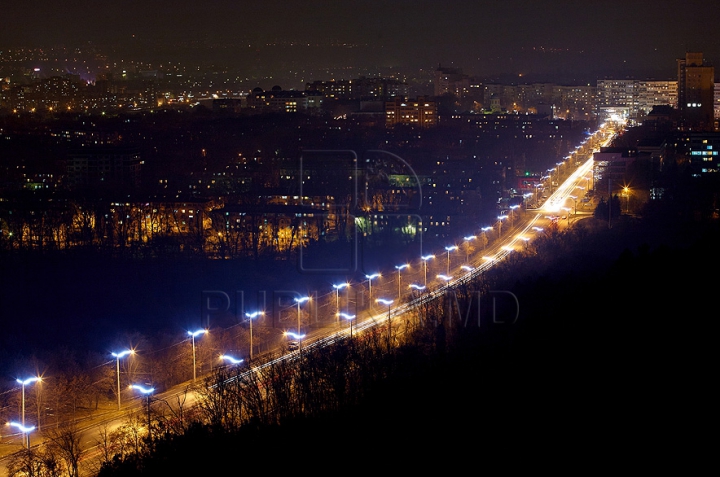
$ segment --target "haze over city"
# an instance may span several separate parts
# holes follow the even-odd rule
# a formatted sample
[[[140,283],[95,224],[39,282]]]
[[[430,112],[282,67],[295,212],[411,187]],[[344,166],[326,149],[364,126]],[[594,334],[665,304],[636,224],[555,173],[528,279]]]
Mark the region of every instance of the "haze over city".
[[[657,1],[648,6],[647,2],[571,1],[436,2],[403,0],[395,2],[373,1],[330,2],[326,1],[290,2],[276,1],[260,2],[211,1],[202,3],[118,1],[108,4],[86,1],[63,3],[44,1],[8,4],[3,10],[3,28],[0,32],[0,48],[64,46],[71,49],[93,46],[116,57],[158,64],[172,62],[221,66],[250,71],[260,67],[266,76],[287,80],[283,87],[301,89],[304,81],[320,80],[318,68],[348,68],[352,73],[382,69],[401,71],[431,70],[439,64],[462,68],[466,73],[483,77],[582,84],[604,77],[626,77],[667,79],[675,75],[671,58],[682,57],[685,51],[703,51],[710,64],[720,59],[720,47],[708,32],[718,23],[720,12],[707,1]],[[289,70],[300,71],[293,84]]]

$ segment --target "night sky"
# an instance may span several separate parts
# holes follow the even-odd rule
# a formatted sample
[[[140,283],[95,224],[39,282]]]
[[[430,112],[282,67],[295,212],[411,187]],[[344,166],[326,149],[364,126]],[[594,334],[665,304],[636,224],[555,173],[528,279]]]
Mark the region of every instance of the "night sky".
[[[37,0],[32,2],[8,2],[3,6],[0,48],[23,46],[75,45],[90,42],[117,47],[132,54],[153,49],[152,45],[198,44],[224,50],[226,62],[233,57],[233,49],[242,44],[261,45],[268,42],[329,43],[336,42],[356,45],[352,54],[343,55],[357,67],[362,63],[413,68],[433,68],[439,64],[461,67],[466,73],[481,75],[523,75],[558,73],[585,79],[588,75],[621,74],[670,79],[675,71],[675,58],[684,56],[684,51],[702,51],[709,62],[720,64],[720,44],[712,33],[720,21],[720,10],[713,0],[605,1],[443,1],[374,0],[341,2],[326,0],[249,2],[225,0],[209,0],[204,2],[119,0],[114,2]],[[182,56],[182,47],[173,52]]]

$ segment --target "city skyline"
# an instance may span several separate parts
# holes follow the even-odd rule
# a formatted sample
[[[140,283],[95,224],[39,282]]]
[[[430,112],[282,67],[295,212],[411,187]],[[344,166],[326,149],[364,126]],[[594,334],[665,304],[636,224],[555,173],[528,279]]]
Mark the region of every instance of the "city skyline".
[[[441,65],[463,68],[466,73],[483,76],[503,75],[507,77],[587,81],[602,74],[667,78],[674,74],[674,58],[682,58],[686,51],[702,51],[711,65],[720,59],[720,48],[703,27],[717,23],[718,11],[705,1],[684,2],[660,1],[648,10],[643,2],[625,2],[620,11],[607,1],[578,4],[571,2],[499,2],[488,5],[445,2],[442,9],[427,2],[403,2],[387,5],[381,2],[352,2],[339,5],[323,2],[298,3],[266,2],[260,8],[248,3],[213,1],[199,9],[180,3],[144,5],[131,0],[104,5],[78,1],[69,6],[43,2],[5,8],[6,25],[0,33],[0,48],[98,45],[119,54],[149,61],[209,61],[251,69],[260,66],[270,75],[289,69],[309,68],[324,62],[325,67],[431,69]],[[304,82],[324,78],[304,77]]]

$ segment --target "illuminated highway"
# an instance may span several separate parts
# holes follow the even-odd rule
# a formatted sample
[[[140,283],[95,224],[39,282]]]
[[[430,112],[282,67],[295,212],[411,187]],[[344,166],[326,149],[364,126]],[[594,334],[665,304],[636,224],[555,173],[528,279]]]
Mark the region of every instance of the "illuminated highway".
[[[410,312],[427,303],[445,295],[449,289],[473,280],[515,251],[524,249],[554,221],[561,226],[564,217],[569,226],[571,215],[576,215],[578,202],[585,194],[591,178],[593,162],[592,151],[611,142],[617,131],[597,132],[588,141],[594,139],[598,141],[596,146],[588,152],[586,160],[577,165],[537,209],[514,211],[511,215],[498,217],[497,237],[488,246],[465,255],[465,260],[455,259],[455,264],[451,266],[451,248],[432,257],[434,273],[428,278],[429,256],[420,267],[397,267],[386,275],[397,274],[398,281],[377,286],[367,279],[368,287],[375,291],[370,301],[370,309],[361,310],[355,320],[337,327],[330,332],[325,328],[309,332],[299,340],[299,348],[246,371],[252,373],[275,364],[279,361],[297,359],[301,354],[313,348],[326,346],[351,335],[360,334],[376,326],[394,326]],[[126,423],[129,415],[143,410],[146,400],[136,396],[119,411],[108,411],[77,422],[81,437],[80,445],[85,451],[84,460],[89,461],[101,455],[98,437],[103,429],[111,431]],[[186,410],[195,405],[198,397],[188,382],[152,396],[152,402],[176,410],[181,404]],[[0,449],[0,477],[7,475],[6,467],[7,455],[20,449],[21,434],[3,434]],[[333,303],[339,308],[339,287],[332,293]],[[572,168],[568,157],[559,167]],[[545,189],[553,188],[553,180],[549,176]],[[32,446],[38,445],[39,436],[32,436]],[[375,303],[375,299],[385,300],[388,296],[386,304]],[[436,274],[439,268],[448,274]],[[401,288],[401,280],[408,284]],[[202,382],[202,376],[198,376],[198,382]]]

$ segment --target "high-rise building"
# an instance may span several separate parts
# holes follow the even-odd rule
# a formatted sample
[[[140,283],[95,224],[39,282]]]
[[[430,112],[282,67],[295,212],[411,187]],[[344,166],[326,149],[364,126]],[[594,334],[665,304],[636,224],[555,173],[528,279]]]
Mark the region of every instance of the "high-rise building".
[[[677,59],[678,71],[678,108],[680,113],[681,129],[708,131],[714,129],[714,67],[705,63],[701,52],[686,52],[685,58]]]

